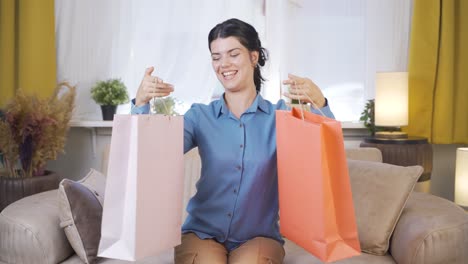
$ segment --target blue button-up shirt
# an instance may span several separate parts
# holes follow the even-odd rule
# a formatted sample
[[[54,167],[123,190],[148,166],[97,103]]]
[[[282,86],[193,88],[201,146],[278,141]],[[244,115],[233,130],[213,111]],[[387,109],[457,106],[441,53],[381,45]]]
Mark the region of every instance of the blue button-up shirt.
[[[244,242],[258,236],[272,238],[284,244],[279,232],[278,219],[279,204],[278,197],[276,143],[275,110],[288,108],[283,99],[275,105],[258,95],[251,106],[243,113],[239,119],[230,112],[223,97],[206,105],[194,103],[184,116],[184,153],[197,146],[202,162],[201,176],[196,185],[197,191],[188,204],[187,208],[188,216],[182,228],[182,233],[193,232],[201,239],[212,238],[226,245],[229,250],[235,248]],[[149,106],[136,107],[132,106],[132,114],[143,114],[149,112]],[[334,117],[328,105],[321,109],[328,117]]]

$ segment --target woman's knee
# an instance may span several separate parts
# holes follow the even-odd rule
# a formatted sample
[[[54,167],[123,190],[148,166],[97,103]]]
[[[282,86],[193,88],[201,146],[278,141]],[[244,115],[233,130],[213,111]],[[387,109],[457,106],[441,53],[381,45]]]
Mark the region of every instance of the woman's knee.
[[[227,264],[227,251],[225,247],[221,244],[212,239],[202,239],[198,238],[195,234],[192,233],[182,234],[182,244],[176,247],[174,253],[174,258],[175,264]]]
[[[229,263],[236,264],[279,264],[283,263],[285,252],[283,246],[277,241],[273,239],[262,237],[257,237],[248,241],[243,244],[238,248],[232,251],[229,256]]]

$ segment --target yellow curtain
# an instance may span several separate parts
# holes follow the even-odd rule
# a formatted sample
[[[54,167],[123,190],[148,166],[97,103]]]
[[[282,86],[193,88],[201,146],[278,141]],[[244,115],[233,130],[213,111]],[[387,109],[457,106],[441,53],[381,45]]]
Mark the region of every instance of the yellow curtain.
[[[426,137],[433,143],[439,144],[468,143],[468,0],[414,0],[409,57],[409,126],[405,129],[411,135],[422,136]]]
[[[55,37],[54,0],[0,0],[0,109],[14,95],[16,90],[20,88],[27,93],[37,94],[41,97],[50,96],[56,84],[56,60]]]

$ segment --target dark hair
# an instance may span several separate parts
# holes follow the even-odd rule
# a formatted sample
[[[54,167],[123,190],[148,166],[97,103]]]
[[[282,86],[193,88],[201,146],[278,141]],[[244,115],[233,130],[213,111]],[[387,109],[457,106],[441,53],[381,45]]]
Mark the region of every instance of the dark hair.
[[[268,58],[268,51],[261,46],[261,42],[259,38],[258,34],[254,27],[249,24],[238,19],[233,18],[216,25],[209,33],[208,38],[208,46],[211,52],[211,48],[210,46],[211,42],[218,38],[236,37],[240,43],[250,51],[257,51],[259,54],[258,62],[254,70],[254,81],[256,88],[257,92],[260,92],[261,86],[265,80],[262,76],[260,67],[264,66],[266,61]]]

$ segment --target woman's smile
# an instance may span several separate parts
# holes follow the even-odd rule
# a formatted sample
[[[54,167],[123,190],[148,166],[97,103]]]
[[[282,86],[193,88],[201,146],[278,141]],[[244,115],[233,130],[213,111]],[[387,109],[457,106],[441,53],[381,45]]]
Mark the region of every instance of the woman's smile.
[[[234,78],[236,76],[237,72],[238,71],[225,71],[227,72],[222,72],[222,76],[223,75],[225,80],[230,80]]]

